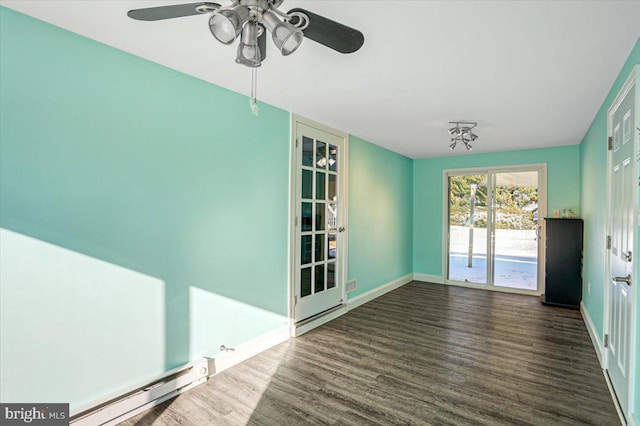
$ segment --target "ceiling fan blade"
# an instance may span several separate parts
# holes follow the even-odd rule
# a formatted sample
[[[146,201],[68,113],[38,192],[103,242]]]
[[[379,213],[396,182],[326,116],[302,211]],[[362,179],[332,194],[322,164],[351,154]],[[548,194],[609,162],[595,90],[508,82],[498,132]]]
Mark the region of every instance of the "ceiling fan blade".
[[[175,5],[154,7],[141,9],[130,10],[127,14],[130,18],[145,21],[154,21],[202,14],[196,9],[201,6],[206,6],[213,9],[217,9],[221,7],[218,3],[205,2],[201,2],[197,3],[181,4]]]
[[[352,53],[360,49],[364,43],[364,35],[360,31],[303,9],[299,8],[294,8],[287,13],[299,12],[305,14],[309,19],[308,26],[303,31],[305,37],[315,41],[341,53]],[[296,24],[296,18],[294,14],[294,19],[291,24]]]

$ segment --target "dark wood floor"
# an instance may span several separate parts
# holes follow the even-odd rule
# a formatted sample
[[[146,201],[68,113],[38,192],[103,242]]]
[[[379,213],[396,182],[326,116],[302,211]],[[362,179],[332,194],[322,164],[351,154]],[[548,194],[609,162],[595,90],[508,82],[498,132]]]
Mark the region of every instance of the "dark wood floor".
[[[374,425],[620,425],[619,421],[580,312],[543,306],[533,297],[412,282],[296,339],[292,339],[214,377],[205,384],[124,423],[128,425],[307,425],[311,424]]]

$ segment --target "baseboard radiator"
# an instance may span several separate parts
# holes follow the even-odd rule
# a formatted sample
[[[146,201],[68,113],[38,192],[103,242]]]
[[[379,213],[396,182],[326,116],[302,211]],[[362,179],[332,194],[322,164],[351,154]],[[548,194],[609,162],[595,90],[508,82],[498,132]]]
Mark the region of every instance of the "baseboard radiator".
[[[153,381],[119,396],[75,413],[71,412],[70,424],[74,426],[106,426],[115,425],[171,398],[206,381],[209,375],[208,363],[206,359],[201,359],[167,372]]]

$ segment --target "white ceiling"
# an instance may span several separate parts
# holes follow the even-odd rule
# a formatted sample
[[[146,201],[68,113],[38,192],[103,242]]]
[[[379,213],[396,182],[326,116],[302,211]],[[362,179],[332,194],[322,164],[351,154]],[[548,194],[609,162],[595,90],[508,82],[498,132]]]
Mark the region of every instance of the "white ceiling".
[[[405,155],[418,158],[465,153],[462,147],[449,151],[448,121],[460,120],[479,121],[473,153],[579,144],[640,34],[640,1],[318,1],[285,0],[281,10],[301,7],[363,31],[366,39],[362,50],[346,56],[306,39],[298,51],[285,58],[269,45],[268,57],[258,72],[258,100],[307,117]],[[4,1],[0,4],[101,42],[240,93],[249,94],[251,70],[235,63],[235,46],[220,45],[209,33],[206,16],[195,16],[156,22],[142,22],[129,19],[125,13],[131,9],[190,2],[142,0],[80,1]]]

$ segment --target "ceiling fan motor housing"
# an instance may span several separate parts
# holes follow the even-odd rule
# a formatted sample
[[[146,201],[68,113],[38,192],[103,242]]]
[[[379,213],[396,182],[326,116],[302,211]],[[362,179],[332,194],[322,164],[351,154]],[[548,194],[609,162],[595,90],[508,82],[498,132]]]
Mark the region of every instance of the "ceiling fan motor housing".
[[[277,8],[280,3],[281,5],[282,0],[277,1],[263,0],[240,0],[239,4],[248,8],[251,12],[251,17],[255,19],[260,19],[263,12],[268,10],[271,8]],[[278,2],[278,5],[274,4]]]

